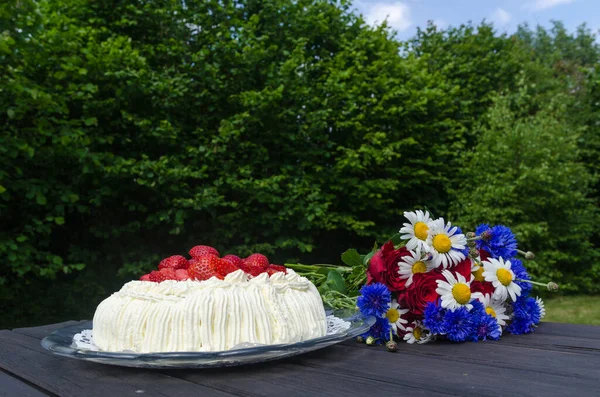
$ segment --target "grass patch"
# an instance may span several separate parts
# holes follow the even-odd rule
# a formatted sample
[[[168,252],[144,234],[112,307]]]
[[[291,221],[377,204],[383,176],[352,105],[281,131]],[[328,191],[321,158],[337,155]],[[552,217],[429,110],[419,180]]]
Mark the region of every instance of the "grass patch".
[[[600,325],[600,296],[565,296],[563,297],[555,297],[544,300],[546,309],[546,315],[543,321],[580,324]]]

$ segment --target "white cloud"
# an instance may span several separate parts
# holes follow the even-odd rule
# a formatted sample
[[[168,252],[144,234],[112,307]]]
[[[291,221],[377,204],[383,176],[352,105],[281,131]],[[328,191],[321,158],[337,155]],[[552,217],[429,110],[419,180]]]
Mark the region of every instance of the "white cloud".
[[[564,4],[568,4],[573,2],[576,0],[535,0],[531,6],[534,10],[542,10],[552,8],[559,5]]]
[[[365,5],[365,19],[370,25],[381,24],[385,19],[391,27],[399,31],[406,31],[412,24],[410,12],[410,7],[406,4],[402,2],[381,2],[373,4]]]
[[[495,25],[500,26],[500,27],[506,25],[511,20],[511,16],[508,12],[501,8],[498,8],[492,13],[491,18]]]

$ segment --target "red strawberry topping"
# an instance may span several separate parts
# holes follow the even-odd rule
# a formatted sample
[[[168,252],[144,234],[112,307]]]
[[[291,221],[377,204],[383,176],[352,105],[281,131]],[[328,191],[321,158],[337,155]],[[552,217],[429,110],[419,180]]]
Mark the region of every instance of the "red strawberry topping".
[[[194,246],[189,252],[189,255],[193,258],[198,258],[201,256],[210,255],[214,255],[218,257],[220,256],[219,252],[214,248],[209,246],[201,245],[196,245],[198,246]]]
[[[270,264],[266,271],[269,275],[270,276],[274,274],[274,273],[281,272],[285,273],[287,272],[287,268],[284,266],[272,264]]]
[[[237,270],[239,270],[239,267],[235,265],[228,261],[218,258],[218,260],[215,260],[211,262],[212,270],[221,275],[224,276]]]
[[[180,255],[175,255],[164,259],[159,263],[158,268],[161,269],[167,268],[178,269],[186,269],[188,266],[188,262],[186,258]]]
[[[178,281],[182,281],[190,279],[190,277],[188,271],[185,269],[179,269],[175,271],[176,280],[177,279]]]
[[[140,281],[150,281],[149,274],[145,274],[140,277]]]
[[[214,276],[220,279],[224,279],[222,275],[214,271],[221,259],[211,254],[207,255],[204,255],[189,261],[190,265],[188,269],[188,272],[191,279],[195,279],[200,281],[207,280]]]
[[[235,255],[230,254],[223,256],[222,260],[229,262],[230,264],[239,268],[241,263],[242,263],[242,259]]]
[[[159,271],[153,270],[149,275],[149,281],[156,282],[160,283],[161,282],[167,279],[167,276]]]
[[[166,281],[167,280],[176,280],[176,270],[172,268],[164,268],[159,271],[165,276]]]
[[[253,276],[257,276],[262,273],[267,269],[269,265],[269,261],[267,257],[261,254],[255,253],[244,259],[240,268]]]

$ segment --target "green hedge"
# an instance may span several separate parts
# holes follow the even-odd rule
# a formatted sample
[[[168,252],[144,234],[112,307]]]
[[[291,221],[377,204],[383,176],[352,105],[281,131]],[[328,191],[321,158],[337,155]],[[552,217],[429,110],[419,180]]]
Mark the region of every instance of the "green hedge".
[[[10,0],[1,4],[0,87],[0,256],[0,304],[8,309],[0,327],[90,317],[96,304],[124,281],[156,266],[159,259],[204,242],[224,252],[244,255],[257,251],[268,254],[273,261],[336,262],[347,246],[371,246],[374,240],[398,231],[403,210],[425,205],[438,216],[446,214],[457,196],[457,186],[464,182],[465,154],[477,147],[479,126],[498,92],[513,91],[521,78],[536,83],[535,98],[567,90],[576,75],[570,71],[556,72],[555,65],[533,49],[538,32],[528,39],[495,34],[491,25],[467,26],[440,31],[431,25],[408,43],[399,43],[387,27],[372,29],[343,1],[176,1],[151,2],[94,0]],[[569,96],[565,107],[589,107],[597,90],[597,78],[582,79],[583,93]],[[577,72],[589,77],[589,63],[598,60],[597,45],[577,46],[597,57],[577,63]],[[564,121],[566,126],[594,126],[592,110],[583,117]],[[564,193],[594,197],[585,187]],[[571,255],[584,255],[572,247],[552,247]],[[577,237],[590,242],[591,231],[581,228]],[[578,164],[585,155],[568,159]],[[540,75],[549,83],[539,86]]]

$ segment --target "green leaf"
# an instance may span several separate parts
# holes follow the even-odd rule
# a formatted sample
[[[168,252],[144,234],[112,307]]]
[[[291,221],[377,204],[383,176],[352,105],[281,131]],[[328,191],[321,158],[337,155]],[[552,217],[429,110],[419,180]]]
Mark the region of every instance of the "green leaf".
[[[330,270],[327,276],[326,284],[328,285],[330,290],[334,290],[344,294],[347,292],[345,282],[341,274],[335,270]]]
[[[397,234],[392,235],[389,240],[392,241],[392,242],[395,246],[400,245],[403,241],[400,236],[401,236],[400,233],[395,233]]]
[[[359,253],[358,253],[356,249],[348,249],[348,250],[344,252],[341,256],[342,261],[349,266],[353,267],[358,266],[363,266],[363,262]]]
[[[66,222],[65,221],[63,217],[56,217],[54,220],[56,224],[61,225],[62,225]]]
[[[6,190],[6,188],[4,186],[0,185],[0,194],[4,193]]]
[[[41,192],[37,192],[36,196],[36,200],[37,204],[41,205],[45,205],[47,202],[46,198]]]
[[[376,250],[374,250],[363,256],[363,261],[362,261],[364,266],[367,266],[369,262],[376,252]]]

